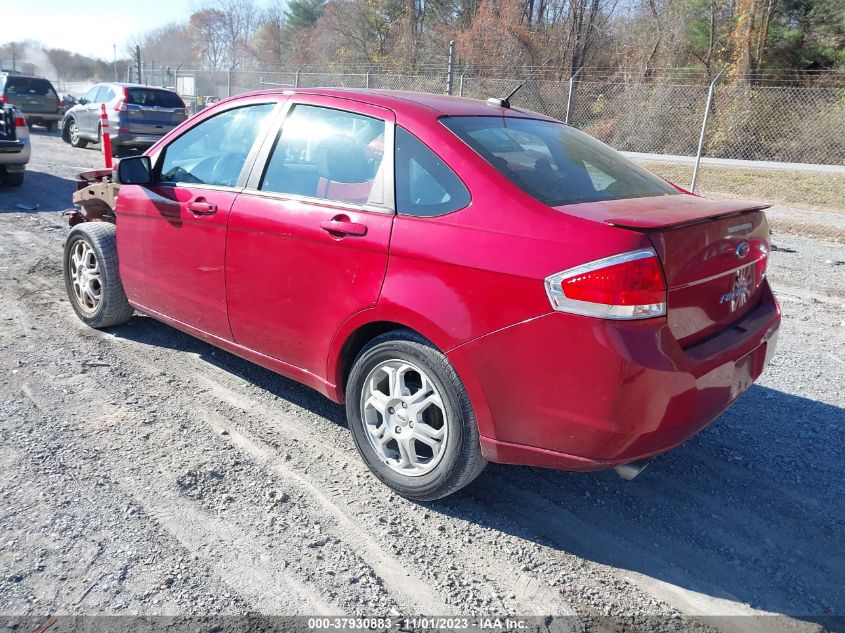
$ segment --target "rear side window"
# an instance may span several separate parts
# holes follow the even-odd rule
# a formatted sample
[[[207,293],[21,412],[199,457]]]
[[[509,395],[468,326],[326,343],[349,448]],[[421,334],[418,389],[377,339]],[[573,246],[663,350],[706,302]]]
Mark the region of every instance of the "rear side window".
[[[590,136],[561,123],[512,117],[443,117],[441,122],[500,172],[529,195],[551,207],[577,203],[678,194],[677,190],[661,179]]]
[[[56,96],[55,91],[48,80],[41,78],[21,77],[11,76],[7,78],[4,90],[6,94],[10,94],[37,96]]]
[[[151,107],[170,108],[183,108],[184,104],[178,94],[165,90],[157,90],[141,88],[129,88],[127,91],[127,104]]]
[[[110,101],[115,95],[114,91],[106,85],[100,87],[98,91],[94,100],[98,103],[106,103]]]
[[[381,168],[383,160],[385,124],[383,120],[355,113],[320,106],[296,105],[285,120],[260,185],[261,190],[337,201],[346,203],[384,205]]]
[[[457,175],[431,150],[417,138],[402,128],[397,126],[395,148],[395,184],[397,213],[428,217],[444,214],[463,208],[471,202],[469,192]]]
[[[94,103],[100,86],[94,86],[90,88],[83,98],[87,103]]]
[[[165,148],[160,170],[160,181],[188,184],[205,184],[231,187],[235,186],[253,145],[273,109],[274,104],[261,104],[227,110],[199,123],[173,141]]]

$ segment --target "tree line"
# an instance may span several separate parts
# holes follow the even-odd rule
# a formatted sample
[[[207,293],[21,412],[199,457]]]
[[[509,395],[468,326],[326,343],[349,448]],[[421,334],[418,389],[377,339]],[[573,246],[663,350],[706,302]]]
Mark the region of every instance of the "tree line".
[[[139,38],[144,56],[216,71],[231,68],[268,70],[305,64],[342,67],[375,65],[402,70],[443,69],[450,40],[456,41],[458,62],[469,71],[543,66],[542,74],[567,77],[583,66],[613,69],[626,68],[648,79],[665,68],[696,67],[711,77],[723,67],[736,76],[752,76],[789,69],[807,71],[845,69],[845,0],[296,0],[261,8],[252,0],[214,0],[192,14],[186,24],[171,24]]]
[[[378,67],[397,71],[428,73],[444,71],[450,40],[456,42],[457,62],[462,72],[513,75],[536,71],[538,76],[565,79],[583,66],[615,72],[624,69],[628,75],[645,80],[658,76],[668,68],[695,68],[710,79],[723,70],[736,79],[778,75],[801,70],[811,77],[817,71],[845,70],[845,0],[291,0],[268,5],[251,0],[208,0],[183,23],[172,23],[133,38],[124,51],[129,57],[138,45],[145,64],[208,70],[272,70],[310,65],[341,69]],[[76,70],[66,69],[66,76],[88,72],[111,79],[109,63],[77,57]],[[50,48],[47,53],[57,66],[73,66],[72,54]],[[128,58],[119,64],[125,74]]]

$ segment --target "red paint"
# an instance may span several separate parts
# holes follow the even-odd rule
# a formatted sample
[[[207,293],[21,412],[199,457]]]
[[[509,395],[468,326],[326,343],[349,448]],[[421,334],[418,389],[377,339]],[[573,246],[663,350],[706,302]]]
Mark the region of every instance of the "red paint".
[[[465,208],[436,218],[411,217],[347,204],[233,188],[122,186],[116,211],[121,273],[130,302],[153,316],[342,401],[348,343],[371,324],[391,324],[419,331],[447,355],[467,388],[480,428],[484,453],[493,461],[582,470],[601,468],[666,451],[714,420],[759,374],[774,351],[781,313],[763,274],[769,245],[763,205],[740,201],[713,201],[687,194],[550,208],[530,198],[438,122],[442,115],[542,116],[519,110],[505,110],[476,101],[434,95],[320,89],[249,94],[214,104],[169,133],[146,152],[154,160],[177,135],[229,106],[271,100],[318,104],[374,116],[405,127],[436,152],[464,180],[473,201]],[[666,301],[667,315],[643,320],[616,321],[553,311],[543,283],[548,276],[601,258],[651,248],[657,256],[579,282],[583,298],[624,295],[633,303]],[[742,304],[730,296],[739,278],[748,285]],[[342,194],[356,198],[360,183],[345,183]]]

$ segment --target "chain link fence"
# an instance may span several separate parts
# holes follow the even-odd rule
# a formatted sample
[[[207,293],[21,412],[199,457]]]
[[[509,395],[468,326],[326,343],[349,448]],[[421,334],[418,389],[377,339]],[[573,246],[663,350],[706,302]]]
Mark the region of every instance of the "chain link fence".
[[[505,96],[524,80],[524,85],[513,98],[511,103],[567,122],[620,150],[650,154],[696,157],[699,139],[709,101],[709,116],[703,140],[702,155],[713,158],[835,165],[845,165],[845,76],[838,85],[755,85],[749,82],[735,83],[715,82],[712,99],[708,99],[710,85],[706,80],[671,82],[588,76],[571,80],[496,78],[456,72],[452,78],[452,95],[482,99]],[[148,72],[144,78],[147,84],[175,87],[195,110],[218,98],[258,89],[297,87],[334,87],[382,89],[447,93],[447,73],[414,74],[386,72],[377,68],[349,71],[303,68],[274,72],[248,71],[172,71]]]

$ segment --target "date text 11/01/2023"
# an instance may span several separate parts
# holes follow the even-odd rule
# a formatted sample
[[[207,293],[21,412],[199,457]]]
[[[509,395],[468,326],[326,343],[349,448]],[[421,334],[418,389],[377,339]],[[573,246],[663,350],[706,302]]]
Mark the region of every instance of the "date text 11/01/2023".
[[[308,618],[307,628],[314,631],[329,630],[344,630],[389,631],[395,630],[412,631],[426,630],[437,631],[466,631],[483,630],[488,631],[529,630],[537,626],[548,626],[552,618],[524,618],[496,616],[483,617],[479,616],[467,617],[454,616],[448,617],[414,616],[404,617],[324,617]]]

